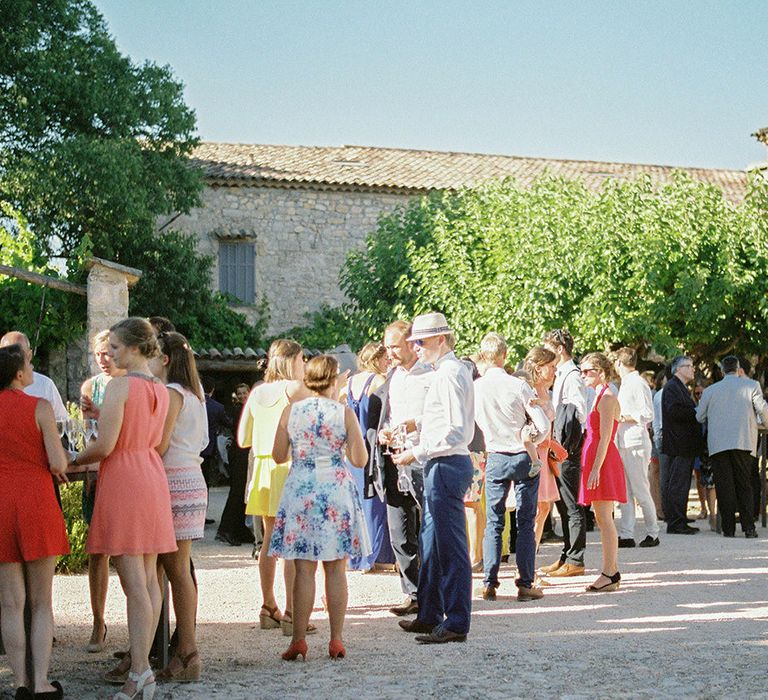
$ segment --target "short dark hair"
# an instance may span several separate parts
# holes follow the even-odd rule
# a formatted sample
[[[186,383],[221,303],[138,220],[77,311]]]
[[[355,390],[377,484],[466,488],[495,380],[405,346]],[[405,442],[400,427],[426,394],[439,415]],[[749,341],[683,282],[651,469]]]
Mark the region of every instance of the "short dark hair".
[[[202,383],[205,394],[212,394],[215,389],[215,383],[213,379],[207,376],[202,378]]]
[[[0,389],[7,389],[15,378],[18,372],[24,368],[26,360],[26,353],[20,344],[17,343],[0,348]]]
[[[740,366],[740,362],[738,357],[731,355],[722,358],[720,363],[721,369],[724,374],[731,374],[737,372]]]
[[[570,356],[573,352],[574,342],[573,338],[567,329],[554,329],[547,332],[543,337],[543,343],[555,346],[556,347],[563,347]]]
[[[616,360],[625,367],[634,369],[637,365],[637,351],[633,348],[626,346],[619,349],[616,353]]]
[[[746,375],[750,375],[752,368],[752,364],[744,355],[737,356],[739,364],[742,369]]]

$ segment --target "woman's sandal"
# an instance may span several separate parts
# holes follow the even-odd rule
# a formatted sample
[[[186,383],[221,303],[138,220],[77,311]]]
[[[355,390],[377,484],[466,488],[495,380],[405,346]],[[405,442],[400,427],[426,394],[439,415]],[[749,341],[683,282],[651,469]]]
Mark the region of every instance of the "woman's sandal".
[[[586,592],[611,592],[619,589],[620,581],[621,577],[620,572],[617,571],[612,577],[603,572],[601,575],[609,580],[609,583],[599,586],[592,584],[586,587]]]
[[[177,654],[173,657],[179,661],[180,665],[174,669],[171,663],[156,675],[157,680],[163,682],[196,682],[200,680],[202,667],[198,651],[196,650],[183,658]]]
[[[112,700],[134,700],[139,697],[142,700],[152,700],[156,689],[156,680],[150,667],[140,674],[133,672],[129,672],[127,680],[135,683],[136,687],[132,695],[129,695],[122,690],[113,696]]]
[[[291,612],[286,611],[283,616],[282,620],[280,622],[280,627],[281,627],[283,636],[293,636],[293,622]],[[311,623],[308,623],[305,633],[306,635],[317,633],[317,627]]]
[[[107,627],[108,626],[104,625],[104,632],[102,637],[100,641],[93,641],[93,635],[86,648],[87,653],[98,653],[104,650],[107,633]]]
[[[104,674],[104,680],[108,683],[118,685],[124,684],[128,678],[131,665],[131,657],[130,652],[125,652],[117,666]]]
[[[277,629],[281,627],[281,617],[278,617],[279,610],[276,605],[273,609],[263,604],[259,615],[260,629],[264,630],[269,629]]]

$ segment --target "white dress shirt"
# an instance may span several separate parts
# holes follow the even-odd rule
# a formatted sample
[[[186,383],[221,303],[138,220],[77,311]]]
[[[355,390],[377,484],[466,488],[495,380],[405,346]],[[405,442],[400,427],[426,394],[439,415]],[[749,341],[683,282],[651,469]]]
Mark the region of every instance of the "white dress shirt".
[[[620,423],[617,432],[616,443],[618,447],[629,448],[638,448],[642,447],[651,450],[650,438],[647,427],[653,421],[654,415],[653,401],[649,385],[636,370],[629,373],[622,378],[618,394],[621,415],[630,417],[636,421],[635,423]]]
[[[398,425],[412,419],[418,421],[423,414],[426,395],[434,375],[432,367],[418,361],[409,369],[399,366],[394,369],[390,380],[388,392],[388,405],[389,411],[388,422],[392,425]],[[418,442],[418,431],[407,434],[406,447],[412,449]]]
[[[575,406],[579,420],[583,427],[586,423],[587,415],[587,396],[585,387],[578,368],[572,359],[557,368],[555,378],[552,395],[553,405],[556,411],[560,405],[566,405],[571,404]]]
[[[435,363],[435,372],[425,398],[418,444],[413,447],[413,454],[416,461],[423,463],[438,457],[469,454],[468,446],[474,435],[475,426],[474,411],[474,387],[471,374],[465,364],[458,360],[453,352],[448,352]]]
[[[48,377],[33,371],[33,383],[24,388],[24,392],[31,396],[45,399],[51,403],[56,420],[67,420],[69,417],[65,406],[58,390],[54,382]]]
[[[490,367],[483,376],[475,380],[476,421],[485,436],[486,449],[490,452],[520,453],[524,451],[525,447],[521,438],[521,430],[525,425],[529,415],[540,437],[538,441],[543,441],[549,434],[551,424],[542,407],[529,405],[530,400],[536,397],[528,382],[508,374],[502,367]]]

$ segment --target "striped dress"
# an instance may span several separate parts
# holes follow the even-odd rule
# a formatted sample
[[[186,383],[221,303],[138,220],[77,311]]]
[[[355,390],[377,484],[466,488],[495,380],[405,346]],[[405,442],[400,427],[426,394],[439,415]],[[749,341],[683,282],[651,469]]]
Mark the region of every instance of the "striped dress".
[[[202,459],[199,454],[209,442],[205,404],[190,391],[175,383],[169,383],[166,388],[181,395],[183,403],[175,424],[168,449],[163,456],[163,461],[170,491],[174,528],[177,541],[203,539],[207,502],[207,487],[201,470]]]

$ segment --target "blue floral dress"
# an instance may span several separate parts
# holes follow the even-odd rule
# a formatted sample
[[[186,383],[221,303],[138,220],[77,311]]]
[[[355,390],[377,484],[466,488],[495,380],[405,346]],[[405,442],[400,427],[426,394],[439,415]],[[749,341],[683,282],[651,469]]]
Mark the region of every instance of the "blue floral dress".
[[[298,402],[292,406],[288,424],[288,431],[292,449],[292,463],[283,491],[276,517],[269,553],[280,558],[328,561],[352,557],[364,557],[371,553],[371,548],[357,489],[343,459],[343,448],[347,438],[344,417],[345,406],[335,401],[320,396]]]

